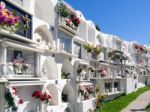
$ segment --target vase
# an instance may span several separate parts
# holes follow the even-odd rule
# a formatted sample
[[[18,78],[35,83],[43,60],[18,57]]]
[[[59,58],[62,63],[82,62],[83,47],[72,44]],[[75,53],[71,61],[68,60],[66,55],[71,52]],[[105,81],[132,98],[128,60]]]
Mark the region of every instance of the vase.
[[[47,112],[47,108],[48,104],[46,102],[42,102],[41,105],[41,112]]]

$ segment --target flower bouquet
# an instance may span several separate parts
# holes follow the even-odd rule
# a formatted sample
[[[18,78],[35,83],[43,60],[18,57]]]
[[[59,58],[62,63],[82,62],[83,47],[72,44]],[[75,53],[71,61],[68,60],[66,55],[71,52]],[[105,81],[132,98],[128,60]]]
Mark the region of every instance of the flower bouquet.
[[[93,51],[92,51],[95,55],[99,55],[102,50],[102,47],[99,45],[95,46],[97,47],[93,47]]]
[[[18,72],[20,63],[16,60],[13,60],[12,64],[13,63],[13,65],[12,65],[14,70],[14,74],[17,74]]]
[[[7,105],[6,109],[11,109],[13,111],[17,111],[18,109],[18,107],[19,105],[24,103],[24,100],[22,98],[18,97],[17,93],[17,89],[14,87],[9,87],[11,88],[6,88],[5,91],[5,98],[7,102],[8,106]]]
[[[27,73],[27,72],[30,67],[30,65],[26,63],[22,63],[22,70],[26,75]]]
[[[19,23],[20,19],[19,21],[19,16],[16,16],[14,12],[6,8],[5,7],[5,3],[1,2],[0,3],[0,28],[7,31],[12,32],[14,32],[18,30]]]
[[[50,95],[46,92],[39,91],[35,91],[32,95],[32,97],[40,100],[40,101],[48,103],[52,97],[51,95]]]
[[[46,112],[47,106],[47,105],[52,97],[52,96],[47,93],[48,92],[43,92],[39,90],[38,90],[34,92],[33,91],[32,97],[39,100],[40,102],[41,100],[41,112]]]

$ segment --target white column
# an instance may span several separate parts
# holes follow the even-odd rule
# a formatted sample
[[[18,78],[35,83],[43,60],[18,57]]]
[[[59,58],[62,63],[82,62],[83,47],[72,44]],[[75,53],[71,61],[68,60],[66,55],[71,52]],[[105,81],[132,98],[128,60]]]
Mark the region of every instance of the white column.
[[[35,59],[36,63],[36,67],[35,65],[36,69],[35,67],[36,73],[36,77],[41,77],[40,68],[41,70],[40,65],[40,53],[36,53],[36,61]]]
[[[7,73],[7,46],[4,44],[2,44],[2,58],[1,56],[2,60],[2,64],[3,66],[2,71],[3,75],[6,75]]]

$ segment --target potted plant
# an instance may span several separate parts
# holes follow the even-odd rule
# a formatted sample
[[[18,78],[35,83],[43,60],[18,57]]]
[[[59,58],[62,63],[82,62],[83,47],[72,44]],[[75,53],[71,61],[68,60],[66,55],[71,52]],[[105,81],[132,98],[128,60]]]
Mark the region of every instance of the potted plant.
[[[67,7],[62,3],[61,5],[60,3],[59,9],[59,13],[61,17],[67,18],[68,17],[70,13]]]
[[[102,50],[102,47],[99,45],[97,45],[97,46],[93,48],[93,52],[95,55],[99,55]]]
[[[71,14],[71,18],[72,22],[76,28],[77,27],[78,27],[80,23],[80,19],[76,16],[77,15]]]
[[[88,53],[91,53],[93,49],[93,46],[88,43],[87,43],[83,45],[84,49],[86,49]]]

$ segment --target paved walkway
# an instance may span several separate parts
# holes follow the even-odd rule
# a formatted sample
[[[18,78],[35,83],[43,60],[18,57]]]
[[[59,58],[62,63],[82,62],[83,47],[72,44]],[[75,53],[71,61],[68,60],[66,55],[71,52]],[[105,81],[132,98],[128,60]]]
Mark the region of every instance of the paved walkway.
[[[148,104],[149,104],[150,100],[150,91],[148,91],[142,94],[138,97],[137,98],[137,99],[130,103],[126,108],[121,111],[122,112],[146,112],[145,109]]]

